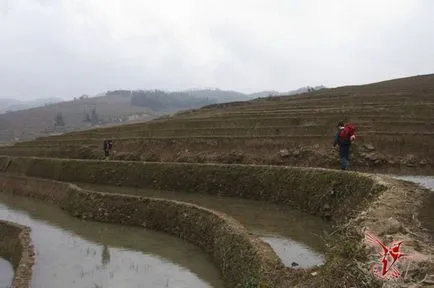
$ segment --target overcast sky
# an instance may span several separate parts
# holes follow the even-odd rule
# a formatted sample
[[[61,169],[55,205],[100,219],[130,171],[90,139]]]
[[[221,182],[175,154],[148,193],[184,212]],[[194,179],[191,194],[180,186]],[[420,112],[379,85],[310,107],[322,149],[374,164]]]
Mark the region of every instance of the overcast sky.
[[[68,99],[85,93],[91,95],[111,89],[155,89],[176,90],[199,87],[216,87],[247,92],[270,90],[286,91],[309,85],[324,85],[331,87],[349,84],[360,84],[413,75],[434,73],[434,0],[374,0],[370,1],[276,0],[151,0],[0,0],[0,98],[26,99],[52,97]]]

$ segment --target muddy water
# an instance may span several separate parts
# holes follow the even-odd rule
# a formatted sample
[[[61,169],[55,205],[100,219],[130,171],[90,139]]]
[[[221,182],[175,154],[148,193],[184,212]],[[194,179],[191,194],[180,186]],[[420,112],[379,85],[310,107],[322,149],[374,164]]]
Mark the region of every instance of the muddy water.
[[[421,185],[433,191],[434,193],[434,176],[399,176],[393,175],[394,178],[404,180],[413,182]]]
[[[9,288],[12,282],[13,276],[14,278],[14,273],[13,268],[10,262],[7,261],[2,258],[0,258],[0,288]]]
[[[80,183],[75,183],[79,186],[97,191],[112,193],[125,193],[153,197],[158,197],[177,200],[192,203],[222,212],[236,219],[246,227],[270,245],[282,260],[285,265],[290,266],[295,261],[302,268],[323,264],[324,260],[322,252],[325,251],[325,243],[322,238],[324,231],[329,231],[329,226],[327,222],[319,218],[308,215],[282,206],[265,203],[257,201],[208,195],[202,195],[195,193],[188,193],[159,191],[127,187],[104,186]]]
[[[65,287],[65,288],[128,287],[223,287],[219,272],[211,262],[211,259],[198,248],[177,238],[162,233],[158,233],[135,227],[115,225],[80,220],[71,216],[55,206],[26,198],[0,193],[0,218],[29,226],[32,230],[31,234],[36,254],[36,262],[33,268],[32,288]],[[11,273],[0,267],[0,273]]]
[[[397,176],[393,175],[392,177],[398,179],[409,181],[419,184],[424,187],[432,191],[428,197],[423,204],[419,212],[419,216],[421,221],[422,226],[427,229],[433,240],[434,240],[434,214],[433,210],[434,204],[434,176]]]

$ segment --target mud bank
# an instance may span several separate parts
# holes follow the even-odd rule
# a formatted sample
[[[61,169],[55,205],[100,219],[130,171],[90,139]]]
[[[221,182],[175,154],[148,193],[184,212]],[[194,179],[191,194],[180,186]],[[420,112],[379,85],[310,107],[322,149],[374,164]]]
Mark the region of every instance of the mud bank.
[[[262,147],[255,147],[248,149],[242,144],[224,148],[215,144],[203,145],[193,148],[190,144],[180,148],[167,147],[157,144],[146,147],[141,144],[129,145],[123,148],[116,146],[113,152],[110,156],[110,160],[118,160],[155,162],[202,163],[260,165],[293,166],[302,167],[316,167],[336,169],[339,167],[339,158],[336,151],[330,150],[329,146],[319,148],[317,143],[305,143],[301,146],[298,139],[295,135],[291,141],[284,141],[280,143],[275,143],[273,147],[269,146],[274,140],[264,140]],[[366,150],[363,145],[354,145],[351,154],[351,169],[362,172],[371,172],[410,174],[414,173],[430,175],[434,175],[434,165],[429,159],[422,156],[416,157],[410,152],[403,151],[392,155]],[[25,147],[24,145],[0,148],[0,154],[5,155],[24,157],[41,157],[75,159],[87,159],[102,160],[106,158],[99,144],[82,145],[84,140],[75,144],[60,146],[36,143]]]
[[[368,203],[370,199],[386,188],[371,178],[361,174],[344,172],[334,170],[275,166],[207,164],[173,163],[152,163],[117,161],[79,160],[73,160],[45,158],[8,157],[4,156],[0,158],[0,172],[61,181],[90,183],[106,185],[139,187],[157,190],[178,191],[190,193],[202,193],[221,196],[236,197],[269,202],[293,207],[317,216],[327,217],[335,221],[342,221],[356,215],[358,208]]]
[[[432,240],[434,240],[434,215],[433,211],[434,203],[434,176],[429,177],[423,176],[406,176],[390,175],[394,178],[415,183],[419,185],[424,188],[428,189],[432,192],[424,199],[421,208],[419,212],[420,223],[423,228],[427,230],[427,232],[431,237]]]
[[[161,198],[195,204],[209,209],[221,212],[239,221],[249,232],[271,245],[273,249],[282,260],[285,265],[291,268],[294,262],[298,264],[297,268],[309,268],[317,265],[319,266],[323,264],[326,245],[322,236],[326,235],[331,229],[329,221],[325,219],[302,212],[296,209],[279,205],[240,198],[233,198],[202,194],[161,191],[137,188],[100,185],[73,182],[80,188],[108,193],[114,193],[156,198]]]
[[[32,197],[54,203],[71,214],[82,219],[138,226],[171,234],[195,244],[201,248],[211,256],[221,272],[223,278],[227,287],[247,287],[251,284],[260,284],[264,287],[286,287],[285,280],[286,268],[269,245],[248,233],[241,224],[223,214],[194,205],[170,200],[113,194],[109,194],[84,190],[72,184],[40,179],[0,175],[1,190],[28,197]]]
[[[400,275],[395,281],[391,280],[373,281],[376,277],[364,280],[371,286],[373,282],[382,287],[433,287],[434,283],[434,249],[434,243],[427,230],[422,223],[422,212],[424,204],[431,196],[431,191],[413,183],[397,180],[384,176],[372,176],[375,181],[387,188],[383,193],[356,217],[347,222],[345,230],[349,233],[355,233],[361,235],[372,234],[389,247],[394,243],[403,241],[399,252],[407,254],[395,264]],[[364,261],[357,261],[358,269],[365,271],[366,275],[371,275],[375,264],[381,265],[381,259],[382,249],[377,245],[367,245],[364,240],[360,245],[367,256]]]
[[[30,233],[30,229],[27,227],[13,223],[8,221],[0,220],[0,255],[9,261],[12,265],[15,271],[12,283],[11,288],[27,288],[29,287],[32,274],[32,268],[34,261],[34,251],[31,244]]]
[[[429,278],[434,272],[433,260],[426,255],[433,255],[433,243],[420,225],[418,212],[428,193],[420,187],[386,177],[350,172],[270,166],[222,165],[155,163],[133,163],[118,161],[97,161],[2,157],[0,161],[0,170],[9,173],[51,179],[123,186],[132,186],[155,189],[172,190],[245,198],[298,207],[324,217],[330,216],[336,223],[334,231],[327,236],[328,245],[325,264],[321,267],[304,270],[284,269],[276,254],[263,242],[248,234],[238,222],[226,218],[232,225],[225,224],[224,215],[216,218],[200,216],[201,208],[191,204],[194,214],[180,208],[187,216],[169,213],[171,221],[176,218],[176,223],[163,223],[167,213],[160,210],[177,211],[179,202],[100,193],[76,192],[77,197],[68,196],[68,202],[58,198],[59,193],[45,188],[55,182],[38,180],[47,183],[40,197],[47,199],[53,199],[80,217],[93,219],[96,214],[101,221],[115,221],[126,224],[141,225],[134,220],[137,215],[142,219],[154,214],[163,219],[144,223],[149,227],[172,233],[184,239],[190,239],[219,261],[218,266],[223,271],[228,271],[226,276],[246,280],[246,275],[264,275],[264,287],[423,287],[434,283]],[[405,240],[404,253],[421,256],[408,262],[402,261],[398,266],[403,275],[397,282],[379,280],[372,273],[372,267],[379,262],[378,251],[366,246],[364,238],[367,230],[389,246],[392,241]],[[36,184],[20,180],[14,182],[21,191],[25,185],[34,190]],[[200,221],[192,221],[189,216],[202,217]],[[209,235],[218,240],[209,244]],[[129,215],[117,210],[129,209]],[[205,221],[211,225],[196,225]],[[260,287],[249,282],[250,287]],[[138,210],[135,202],[141,202]],[[113,201],[117,207],[111,207]],[[96,211],[101,205],[102,211]],[[223,227],[232,227],[227,231]],[[107,212],[113,210],[114,215]],[[233,227],[238,227],[233,233]]]
[[[220,272],[209,255],[196,246],[166,233],[158,232],[141,227],[93,221],[87,221],[74,217],[69,213],[50,203],[32,198],[24,197],[10,193],[0,193],[0,218],[29,227],[31,231],[31,237],[35,252],[35,259],[30,288],[49,288],[53,287],[70,288],[81,288],[114,287],[137,288],[145,286],[149,288],[166,288],[170,287],[187,288],[224,288],[224,284],[220,276]],[[2,283],[2,264],[0,258],[0,283]],[[1,288],[10,287],[0,284]]]

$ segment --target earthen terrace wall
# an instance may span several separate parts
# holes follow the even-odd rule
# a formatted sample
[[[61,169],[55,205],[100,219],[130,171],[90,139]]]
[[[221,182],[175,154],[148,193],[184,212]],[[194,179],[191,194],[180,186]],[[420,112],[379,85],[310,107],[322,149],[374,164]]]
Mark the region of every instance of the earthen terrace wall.
[[[32,268],[34,261],[34,252],[30,237],[30,228],[7,221],[0,220],[0,255],[11,262],[15,271],[13,280],[10,288],[29,288],[32,274]]]
[[[195,244],[211,256],[220,270],[227,287],[248,287],[246,283],[259,284],[263,285],[254,287],[288,287],[284,283],[287,269],[269,245],[257,238],[250,235],[239,222],[221,213],[183,202],[152,198],[95,192],[82,189],[72,184],[43,179],[32,178],[0,174],[0,191],[11,192],[20,195],[44,200],[56,204],[76,217],[97,221],[139,226],[168,233]]]
[[[356,209],[385,188],[366,175],[354,172],[343,172],[335,170],[276,166],[175,163],[164,163],[113,161],[58,159],[48,158],[0,156],[0,172],[16,174],[68,182],[79,182],[148,188],[153,189],[212,194],[221,196],[238,197],[280,204],[293,206],[319,216],[329,216],[334,220],[342,221],[354,215]]]
[[[407,250],[413,245],[418,252],[422,246],[426,255],[432,255],[430,245],[417,223],[417,210],[425,193],[413,186],[403,186],[395,181],[385,180],[378,176],[368,176],[364,174],[316,169],[263,166],[154,163],[136,163],[117,161],[97,161],[12,157],[0,157],[0,170],[7,173],[0,176],[0,181],[17,193],[50,201],[69,211],[77,217],[88,219],[142,226],[167,232],[195,243],[213,257],[230,287],[301,287],[356,287],[361,283],[367,283],[368,287],[383,287],[371,274],[372,263],[362,242],[366,226],[377,235],[400,237],[399,232],[391,234],[386,225],[395,217],[401,221],[407,221]],[[80,189],[74,185],[48,180],[27,178],[19,175],[28,175],[49,179],[176,190],[255,199],[302,207],[314,214],[325,216],[325,211],[315,211],[315,207],[329,204],[332,208],[332,217],[336,220],[350,218],[339,225],[329,238],[330,251],[326,252],[326,263],[318,269],[313,269],[319,273],[314,277],[307,271],[285,268],[269,246],[251,235],[237,222],[219,213],[193,205],[168,200],[91,192]],[[434,271],[434,265],[431,260],[419,263],[420,271],[430,274]],[[421,281],[415,272],[400,287],[408,287]],[[411,208],[406,209],[399,201],[403,201]],[[263,286],[253,285],[262,280]],[[396,201],[389,201],[392,196]]]

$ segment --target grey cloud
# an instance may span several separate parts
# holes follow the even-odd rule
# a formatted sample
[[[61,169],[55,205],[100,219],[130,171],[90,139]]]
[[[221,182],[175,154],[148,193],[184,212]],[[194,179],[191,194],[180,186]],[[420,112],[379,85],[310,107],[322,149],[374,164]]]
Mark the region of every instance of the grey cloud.
[[[248,92],[271,89],[285,91],[308,85],[321,85],[332,86],[363,83],[416,74],[432,73],[434,68],[434,28],[431,17],[434,7],[433,1],[393,1],[389,0],[356,2],[346,1],[288,1],[284,0],[238,2],[226,0],[214,1],[195,0],[185,1],[57,0],[0,0],[0,98],[26,99],[52,97],[71,98],[85,93],[94,94],[110,89],[148,89],[156,88],[173,90],[204,86],[211,86]]]

